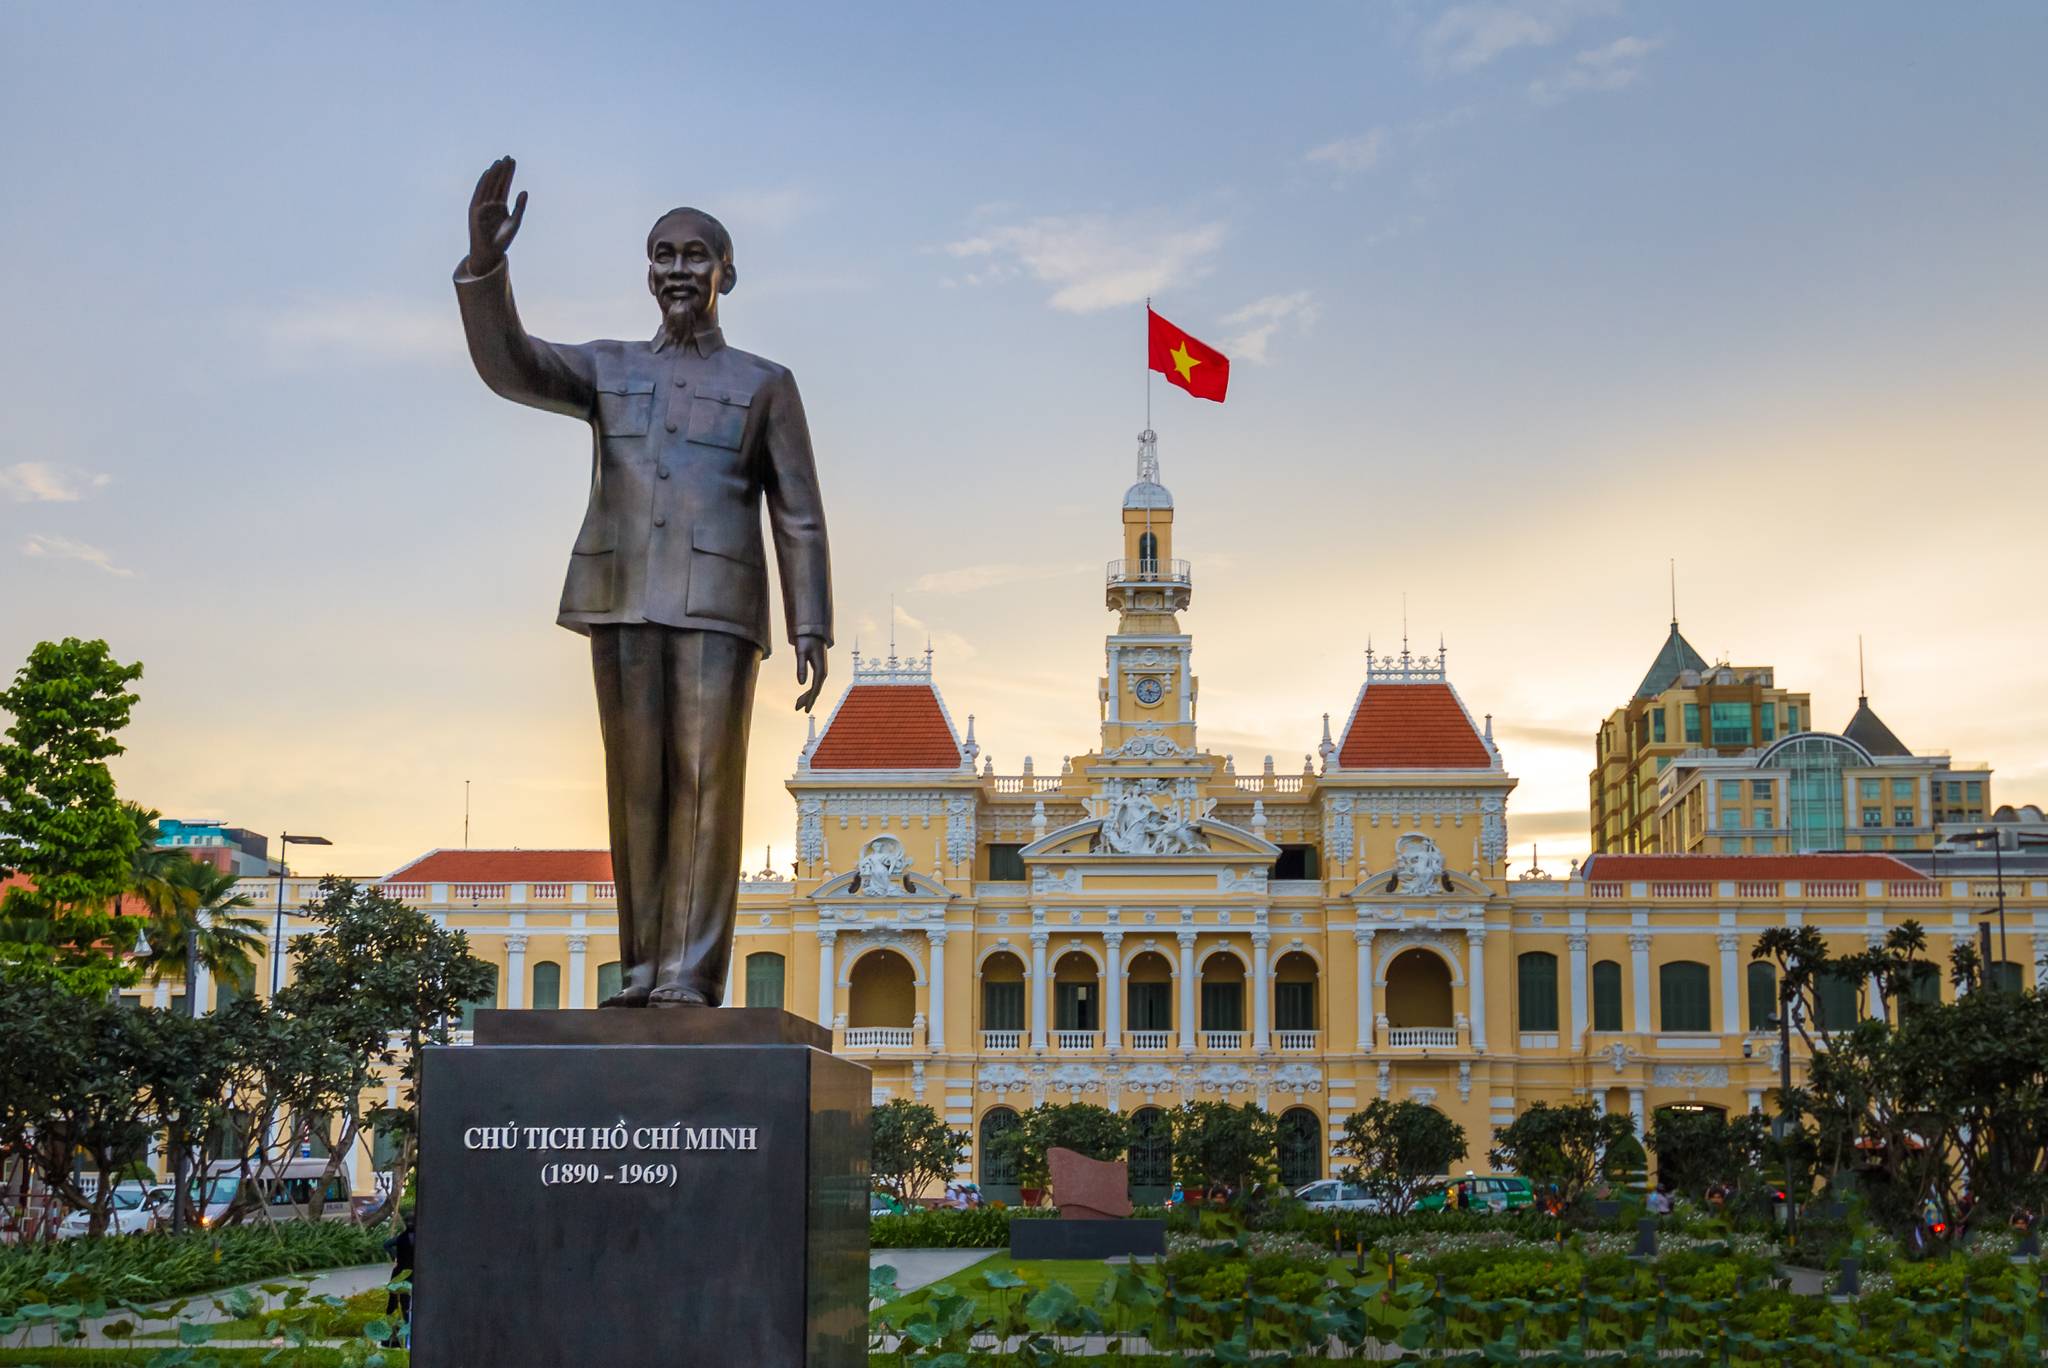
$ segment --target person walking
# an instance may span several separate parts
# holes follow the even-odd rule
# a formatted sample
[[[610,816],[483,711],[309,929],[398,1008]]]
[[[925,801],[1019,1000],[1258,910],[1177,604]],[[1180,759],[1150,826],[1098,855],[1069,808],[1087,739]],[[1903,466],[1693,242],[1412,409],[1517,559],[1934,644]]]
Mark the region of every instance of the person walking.
[[[384,1248],[394,1261],[390,1281],[394,1284],[405,1283],[406,1291],[392,1290],[387,1293],[386,1315],[396,1317],[392,1333],[386,1342],[387,1347],[410,1347],[409,1327],[412,1298],[410,1287],[413,1278],[415,1259],[415,1216],[409,1213],[404,1216],[402,1230],[384,1242]]]

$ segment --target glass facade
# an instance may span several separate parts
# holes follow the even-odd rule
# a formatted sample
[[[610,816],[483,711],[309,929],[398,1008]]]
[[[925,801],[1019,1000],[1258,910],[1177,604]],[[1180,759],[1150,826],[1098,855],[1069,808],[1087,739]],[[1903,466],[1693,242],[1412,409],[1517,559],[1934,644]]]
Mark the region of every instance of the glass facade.
[[[1684,741],[1696,743],[1701,739],[1699,707],[1696,703],[1685,703],[1683,707],[1684,733]]]
[[[1845,841],[1845,825],[1843,770],[1865,766],[1866,758],[1856,747],[1838,737],[1816,734],[1783,743],[1772,755],[1773,764],[1788,771],[1785,825],[1791,829],[1791,851],[1840,849]]]
[[[1752,740],[1752,708],[1748,703],[1725,703],[1717,702],[1710,705],[1710,717],[1713,744],[1717,746],[1748,746]]]

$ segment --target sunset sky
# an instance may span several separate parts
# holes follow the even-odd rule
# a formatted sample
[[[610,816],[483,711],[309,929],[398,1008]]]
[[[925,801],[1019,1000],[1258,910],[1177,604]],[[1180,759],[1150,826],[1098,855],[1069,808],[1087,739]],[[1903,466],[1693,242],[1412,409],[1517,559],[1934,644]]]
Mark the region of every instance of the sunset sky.
[[[467,362],[450,285],[476,174],[508,152],[532,201],[510,262],[527,326],[557,340],[651,333],[641,241],[658,213],[684,202],[718,213],[735,234],[740,285],[723,307],[728,340],[792,366],[804,390],[828,509],[840,623],[822,715],[849,677],[852,646],[912,649],[933,641],[941,691],[1006,774],[1090,747],[1107,615],[1099,588],[1144,418],[1143,299],[1233,358],[1227,405],[1156,387],[1153,417],[1193,593],[1203,743],[1297,773],[1327,710],[1341,724],[1375,645],[1447,640],[1453,679],[1522,782],[1509,808],[1516,865],[1584,853],[1592,728],[1634,688],[1665,632],[1672,558],[1683,630],[1708,657],[1773,666],[1835,728],[1854,710],[1859,632],[1874,706],[1908,746],[1991,763],[1999,802],[2048,801],[2043,525],[2048,513],[2048,8],[2035,3],[1655,6],[1614,0],[1455,5],[1045,5],[125,7],[15,3],[0,9],[0,666],[46,637],[95,636],[147,667],[119,783],[166,814],[331,837],[301,868],[375,875],[462,837],[464,780],[474,781],[473,845],[603,845],[600,762],[586,642],[552,622],[589,475],[585,430],[488,394]],[[794,845],[786,778],[804,736],[787,646],[762,674],[750,777],[748,866]]]

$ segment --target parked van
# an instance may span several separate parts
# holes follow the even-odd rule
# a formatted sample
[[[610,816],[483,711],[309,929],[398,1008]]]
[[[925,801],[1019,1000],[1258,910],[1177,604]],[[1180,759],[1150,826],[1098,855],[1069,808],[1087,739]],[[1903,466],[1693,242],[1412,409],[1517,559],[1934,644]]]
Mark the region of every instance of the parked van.
[[[1417,1210],[1435,1211],[1444,1210],[1451,1187],[1460,1189],[1459,1207],[1470,1210],[1499,1212],[1519,1210],[1532,1206],[1534,1199],[1533,1187],[1528,1179],[1517,1175],[1478,1175],[1463,1177],[1432,1186],[1417,1202]]]
[[[271,1220],[310,1220],[314,1194],[320,1191],[324,1203],[321,1215],[323,1220],[347,1220],[351,1218],[350,1186],[346,1175],[326,1176],[327,1160],[315,1158],[296,1158],[242,1184],[241,1205],[265,1207]],[[239,1166],[232,1161],[218,1161],[209,1167],[210,1190],[208,1194],[207,1225],[216,1224],[229,1210],[226,1199],[215,1205],[217,1193],[232,1199]],[[243,1220],[264,1220],[253,1212]]]

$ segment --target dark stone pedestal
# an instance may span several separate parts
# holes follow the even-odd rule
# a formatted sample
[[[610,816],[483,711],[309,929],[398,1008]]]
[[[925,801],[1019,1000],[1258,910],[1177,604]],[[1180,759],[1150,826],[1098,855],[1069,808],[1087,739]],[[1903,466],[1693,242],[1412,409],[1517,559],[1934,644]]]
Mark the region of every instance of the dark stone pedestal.
[[[475,1046],[430,1048],[423,1059],[413,1362],[419,1368],[574,1368],[658,1364],[689,1368],[863,1368],[866,1362],[870,1072],[829,1052],[829,1034],[787,1013],[752,1008],[478,1013]]]
[[[1010,1222],[1010,1254],[1016,1260],[1069,1259],[1101,1259],[1124,1256],[1164,1256],[1166,1221],[1157,1219],[1060,1219],[1017,1219]]]

